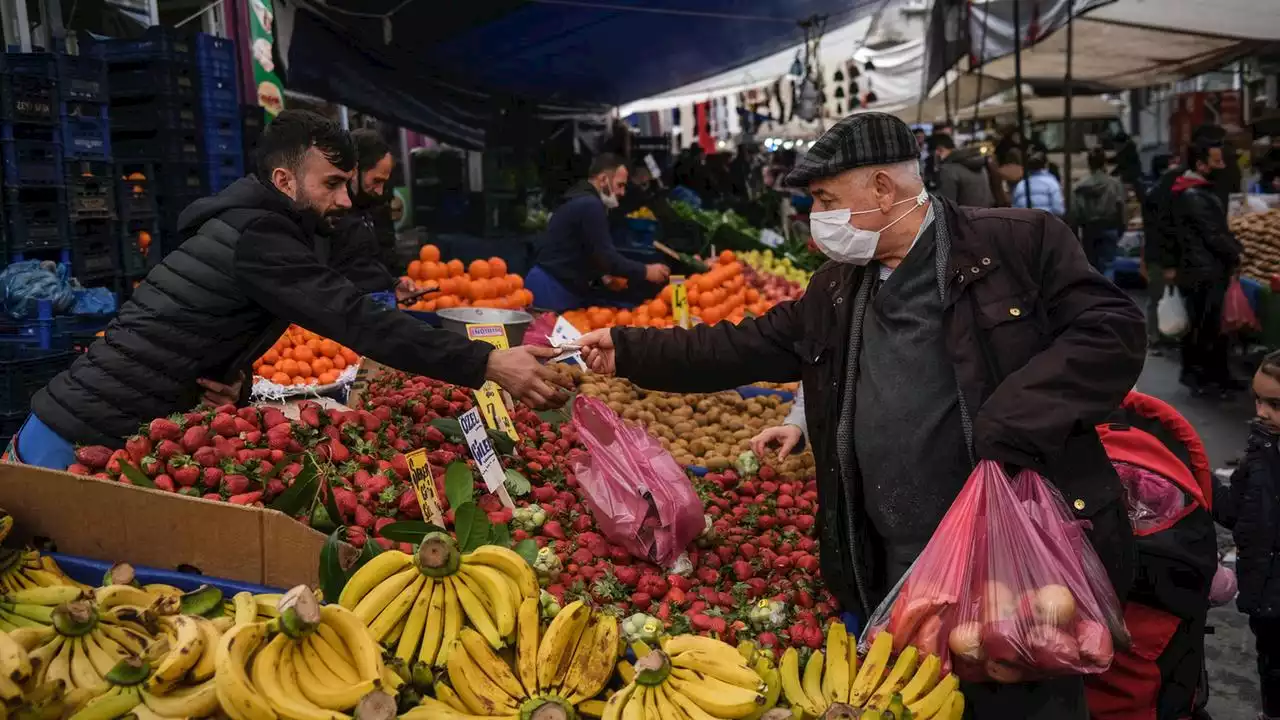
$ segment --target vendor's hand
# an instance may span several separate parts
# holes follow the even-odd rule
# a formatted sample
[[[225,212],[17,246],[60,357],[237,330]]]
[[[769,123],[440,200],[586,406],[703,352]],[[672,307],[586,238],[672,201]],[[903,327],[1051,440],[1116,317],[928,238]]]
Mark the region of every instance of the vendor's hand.
[[[776,444],[778,447],[777,456],[779,461],[785,460],[799,443],[802,438],[802,431],[797,425],[785,424],[765,429],[750,440],[751,448],[758,458],[764,458],[768,446]]]
[[[557,349],[545,347],[521,346],[505,350],[495,350],[488,357],[485,379],[495,382],[515,398],[537,409],[561,407],[568,401],[565,381],[549,367],[542,364],[539,360],[549,360],[560,354]]]
[[[578,340],[581,350],[581,356],[591,371],[600,374],[610,375],[616,373],[615,349],[610,329],[606,328],[587,333]]]
[[[402,301],[417,292],[418,290],[413,280],[408,278],[400,278],[395,289],[395,294],[398,301]]]
[[[1176,281],[1177,273],[1176,269],[1165,269],[1163,272],[1164,281],[1166,285],[1172,284]]]
[[[196,383],[206,390],[201,399],[206,403],[215,407],[226,404],[237,404],[240,400],[243,383],[245,379],[244,373],[239,373],[234,383],[230,384],[225,384],[205,378],[198,379]]]
[[[669,267],[662,263],[646,264],[645,271],[645,277],[648,282],[654,284],[662,284],[666,283],[670,276],[671,272]]]

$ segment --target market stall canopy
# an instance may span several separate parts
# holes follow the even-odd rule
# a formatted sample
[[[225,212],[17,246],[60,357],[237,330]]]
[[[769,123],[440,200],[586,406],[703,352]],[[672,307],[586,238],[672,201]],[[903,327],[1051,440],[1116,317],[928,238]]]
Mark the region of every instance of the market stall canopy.
[[[280,43],[285,52],[288,87],[331,99],[440,138],[470,146],[483,145],[485,119],[495,108],[521,102],[539,117],[597,112],[689,84],[793,46],[802,37],[797,20],[825,15],[830,26],[841,27],[874,8],[881,0],[658,0],[477,0],[470,2],[419,3],[385,0],[277,0]]]
[[[1108,100],[1099,96],[1088,95],[1074,97],[1072,101],[1072,114],[1075,119],[1108,118],[1118,118],[1123,109],[1122,104]],[[1015,119],[1017,114],[1017,104],[1012,102],[979,105],[975,108],[971,106],[955,111],[954,115],[955,119],[965,121],[976,119],[980,121],[987,120]],[[1065,116],[1065,97],[1035,97],[1024,100],[1024,113],[1030,120],[1061,118]]]
[[[933,123],[945,120],[949,106],[953,121],[972,119],[972,106],[992,96],[1014,87],[1011,80],[972,74],[957,75],[953,70],[948,79],[941,81],[928,98],[922,101],[885,108],[907,123]],[[965,111],[958,108],[969,107]]]

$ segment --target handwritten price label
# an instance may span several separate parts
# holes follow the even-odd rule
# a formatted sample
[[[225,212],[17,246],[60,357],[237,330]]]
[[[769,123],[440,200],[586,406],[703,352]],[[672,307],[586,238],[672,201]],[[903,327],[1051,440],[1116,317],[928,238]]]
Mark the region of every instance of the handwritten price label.
[[[505,433],[515,442],[520,440],[506,408],[501,389],[495,382],[488,381],[474,395],[487,427]],[[468,339],[490,343],[496,350],[504,350],[510,348],[504,326],[497,324],[468,324],[466,328]]]
[[[419,449],[406,454],[406,460],[409,467],[411,480],[424,518],[441,528],[445,525],[436,486],[431,471],[426,449]]]
[[[689,309],[687,288],[685,284],[685,276],[672,276],[670,279],[672,287],[672,305],[673,317],[677,326],[687,329],[691,326],[691,317]]]
[[[506,507],[515,507],[505,486],[505,473],[496,452],[481,420],[481,414],[475,407],[461,414],[458,419],[470,452],[490,493],[496,493]]]

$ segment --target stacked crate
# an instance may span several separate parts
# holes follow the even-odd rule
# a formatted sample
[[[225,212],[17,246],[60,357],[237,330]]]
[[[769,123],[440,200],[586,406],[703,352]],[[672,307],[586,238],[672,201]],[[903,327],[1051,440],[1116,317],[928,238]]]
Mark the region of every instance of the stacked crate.
[[[87,55],[59,55],[57,60],[59,87],[62,104],[61,121],[72,244],[72,272],[83,285],[110,287],[118,292],[120,279],[120,256],[115,229],[115,189],[109,117],[109,88],[105,62],[100,58]]]
[[[69,258],[71,244],[60,124],[62,107],[59,95],[55,56],[43,53],[2,53],[0,57],[0,166],[0,186],[3,197],[1,216],[6,230],[5,258],[21,260],[31,256]]]
[[[204,177],[210,192],[217,193],[244,175],[244,163],[242,121],[237,95],[236,49],[233,41],[203,33],[196,35],[195,48],[205,156]]]
[[[139,39],[98,41],[92,44],[92,52],[107,61],[110,90],[111,142],[116,161],[127,171],[121,178],[137,175],[141,166],[150,170],[144,178],[157,215],[159,237],[153,237],[152,249],[158,246],[163,253],[173,249],[179,242],[177,221],[180,213],[193,201],[210,193],[203,168],[206,160],[195,48],[194,41],[171,28],[150,27]],[[136,238],[140,228],[125,226],[121,237]]]

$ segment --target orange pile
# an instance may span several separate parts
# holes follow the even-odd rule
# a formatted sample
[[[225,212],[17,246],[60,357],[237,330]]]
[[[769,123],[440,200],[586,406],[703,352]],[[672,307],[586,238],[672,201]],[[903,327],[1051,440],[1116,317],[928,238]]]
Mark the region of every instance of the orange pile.
[[[253,364],[255,374],[280,385],[296,385],[329,384],[337,381],[340,374],[345,368],[358,362],[360,357],[353,351],[294,324],[281,337],[274,346]]]
[[[747,287],[742,265],[732,251],[725,250],[707,273],[689,276],[685,282],[691,314],[703,323],[711,326],[724,320],[736,324],[750,313],[757,316],[767,312],[771,305],[756,289]],[[671,306],[673,288],[669,285],[660,292],[658,297],[640,305],[633,310],[593,307],[565,312],[564,318],[583,332],[612,326],[673,327],[674,321]]]
[[[438,285],[440,292],[424,296],[407,309],[425,311],[457,307],[477,307],[515,309],[528,307],[533,301],[532,292],[524,288],[523,278],[519,274],[509,273],[505,261],[497,256],[486,260],[475,260],[467,267],[458,259],[442,262],[439,249],[433,245],[425,245],[420,249],[419,259],[409,263],[406,276],[419,290]]]

